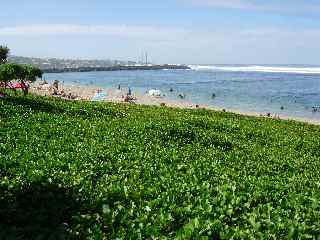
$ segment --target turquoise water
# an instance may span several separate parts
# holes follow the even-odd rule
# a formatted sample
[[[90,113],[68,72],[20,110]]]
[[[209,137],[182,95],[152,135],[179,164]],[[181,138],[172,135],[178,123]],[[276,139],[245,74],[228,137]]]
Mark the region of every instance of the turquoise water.
[[[50,81],[57,79],[67,84],[77,84],[107,88],[111,87],[115,88],[120,84],[122,88],[131,87],[133,91],[142,94],[148,90],[153,88],[161,90],[166,98],[175,99],[181,101],[186,101],[205,105],[233,110],[256,112],[264,114],[268,112],[282,116],[305,118],[315,120],[320,120],[320,111],[314,112],[313,107],[320,107],[320,68],[315,66],[261,66],[217,65],[215,66],[191,66],[193,70],[167,70],[145,71],[126,71],[71,73],[45,74],[45,78]],[[178,99],[178,95],[183,92],[186,96],[185,100]],[[172,87],[173,92],[169,92]],[[211,97],[215,94],[214,98]]]

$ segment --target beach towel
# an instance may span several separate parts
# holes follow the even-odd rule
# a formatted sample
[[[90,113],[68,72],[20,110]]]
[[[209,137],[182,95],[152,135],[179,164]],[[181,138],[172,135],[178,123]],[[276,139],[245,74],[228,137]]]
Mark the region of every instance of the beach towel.
[[[107,95],[108,94],[101,92],[96,93],[92,98],[91,101],[103,101]]]

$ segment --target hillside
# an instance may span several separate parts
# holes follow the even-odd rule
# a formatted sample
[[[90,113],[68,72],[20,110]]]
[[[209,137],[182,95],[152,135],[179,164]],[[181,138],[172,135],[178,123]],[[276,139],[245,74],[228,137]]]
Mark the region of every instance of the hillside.
[[[70,59],[47,58],[35,58],[29,57],[13,56],[9,56],[8,62],[12,62],[22,64],[29,64],[40,68],[41,69],[45,70],[56,69],[66,69],[71,68],[75,69],[80,68],[98,68],[109,67],[117,65],[133,65],[136,63],[131,61],[108,60],[92,60]]]
[[[49,58],[45,59],[39,58],[19,57],[15,56],[10,56],[8,60],[9,62],[21,64],[26,64],[34,66],[40,68],[43,72],[48,73],[76,72],[106,71],[122,71],[127,70],[131,71],[138,70],[156,70],[171,69],[180,70],[191,69],[187,65],[173,64],[137,64],[136,62],[130,61],[106,60],[89,60],[63,59]]]
[[[320,234],[320,194],[319,190],[320,174],[320,127],[297,122],[240,116],[235,114],[202,110],[188,110],[159,107],[81,102],[70,102],[34,96],[17,97],[0,98],[0,239],[60,238],[85,239],[240,239],[316,239]]]

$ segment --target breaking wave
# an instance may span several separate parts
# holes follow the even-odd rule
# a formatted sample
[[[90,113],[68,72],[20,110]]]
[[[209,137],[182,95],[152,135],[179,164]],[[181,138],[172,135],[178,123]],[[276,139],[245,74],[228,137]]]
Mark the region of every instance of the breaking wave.
[[[236,72],[255,72],[276,73],[287,73],[306,74],[320,74],[320,67],[295,67],[273,66],[216,66],[206,65],[208,66],[202,65],[189,65],[190,68],[195,71],[215,71]]]

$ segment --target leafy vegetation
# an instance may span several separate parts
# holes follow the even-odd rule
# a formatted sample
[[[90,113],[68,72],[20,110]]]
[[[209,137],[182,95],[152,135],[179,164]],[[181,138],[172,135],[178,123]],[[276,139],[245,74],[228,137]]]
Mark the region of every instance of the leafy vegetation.
[[[28,82],[32,82],[36,81],[37,78],[41,78],[42,76],[42,71],[39,69],[35,67],[28,65],[22,65],[11,63],[7,63],[0,66],[0,83],[3,82],[4,84],[4,88],[11,85],[9,84],[13,81],[19,81],[22,86],[23,86],[22,89],[24,93],[24,95],[28,94],[28,88],[29,90]]]
[[[8,97],[0,100],[0,239],[201,239],[316,239],[320,234],[320,173],[320,127],[297,122],[240,116],[235,114],[202,110],[185,110],[146,106],[76,102],[67,102],[60,100],[29,95],[25,97]]]
[[[3,88],[5,89],[9,86],[10,88],[15,90],[15,87],[10,87],[10,83],[12,83],[12,81],[19,81],[21,85],[21,89],[23,90],[25,96],[28,92],[29,87],[28,83],[36,81],[37,78],[41,78],[42,76],[42,72],[39,68],[31,66],[32,65],[22,65],[14,63],[6,63],[9,52],[9,48],[5,46],[0,46],[0,91],[2,87]]]
[[[6,63],[7,61],[8,56],[9,52],[9,48],[6,46],[1,46],[0,44],[0,65]]]

